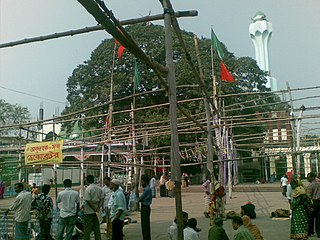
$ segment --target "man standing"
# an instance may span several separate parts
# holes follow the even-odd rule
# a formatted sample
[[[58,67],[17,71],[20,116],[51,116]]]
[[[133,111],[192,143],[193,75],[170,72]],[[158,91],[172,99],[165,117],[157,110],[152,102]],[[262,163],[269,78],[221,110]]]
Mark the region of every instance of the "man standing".
[[[312,200],[313,204],[312,205],[313,209],[314,210],[309,212],[309,226],[308,235],[311,236],[315,231],[316,233],[318,238],[320,238],[320,183],[316,179],[316,174],[312,172],[311,172],[307,174],[307,179],[310,183],[307,188],[307,192],[309,196]],[[314,227],[314,218],[316,221],[315,220],[316,225]]]
[[[223,219],[219,217],[216,217],[214,221],[214,225],[209,229],[208,234],[208,240],[213,240],[217,239],[222,240],[229,240],[229,239],[226,233],[224,228],[223,227]]]
[[[40,226],[40,239],[43,240],[49,240],[53,239],[50,234],[52,219],[53,203],[52,198],[47,194],[49,193],[51,188],[50,185],[46,184],[42,186],[42,193],[35,198],[32,203],[32,209],[36,209],[36,216],[39,222]]]
[[[107,226],[106,231],[108,239],[109,238],[111,237],[112,230],[110,216],[110,209],[108,205],[110,199],[113,193],[113,191],[109,188],[110,184],[110,180],[112,180],[108,177],[105,177],[104,179],[104,183],[105,185],[102,190],[104,195],[104,201],[103,208],[106,214],[106,222]]]
[[[103,203],[103,200],[104,196],[101,188],[95,184],[94,183],[94,176],[92,175],[88,175],[86,179],[89,185],[86,189],[84,195],[84,240],[90,240],[90,234],[93,229],[94,232],[95,240],[100,240],[101,238],[100,227],[100,222],[97,216]]]
[[[167,180],[167,178],[164,174],[162,175],[161,176],[159,182],[160,193],[160,197],[167,197],[167,194],[165,184]]]
[[[31,193],[24,190],[24,187],[22,183],[16,183],[15,186],[15,192],[19,195],[17,195],[15,200],[13,203],[5,213],[5,215],[7,215],[9,211],[15,211],[15,218],[14,216],[15,224],[15,238],[13,239],[20,240],[26,240],[30,238],[28,232],[28,222],[30,219],[30,213],[32,200],[32,196]]]
[[[120,184],[121,184],[120,180],[114,179],[111,182],[110,187],[113,192],[114,192],[110,199],[109,203],[110,209],[110,215],[112,223],[112,240],[123,240],[123,225],[127,207],[126,206],[126,200],[124,195],[123,190],[119,189]]]
[[[282,194],[285,198],[286,196],[288,182],[288,179],[286,175],[285,174],[281,177],[280,182],[280,187],[282,187]]]
[[[250,240],[255,240],[255,239],[251,232],[244,226],[243,225],[243,221],[241,217],[237,216],[235,216],[232,221],[232,226],[234,230],[236,230],[235,234],[234,235],[233,240],[243,240],[241,239]]]
[[[150,180],[148,176],[147,175],[143,175],[141,176],[142,186],[144,189],[143,193],[139,199],[139,202],[141,202],[141,226],[142,230],[143,240],[151,240],[150,225],[150,216],[151,210],[150,206],[152,203],[152,193],[151,189],[148,184]]]
[[[65,240],[71,240],[73,232],[74,227],[77,220],[77,216],[79,209],[80,203],[80,199],[79,194],[76,190],[71,189],[72,183],[71,179],[65,179],[64,181],[64,185],[65,189],[58,194],[57,199],[57,203],[59,204],[60,210],[60,215],[58,223],[58,227],[57,240],[62,240],[63,238],[64,231],[66,228],[66,231]]]

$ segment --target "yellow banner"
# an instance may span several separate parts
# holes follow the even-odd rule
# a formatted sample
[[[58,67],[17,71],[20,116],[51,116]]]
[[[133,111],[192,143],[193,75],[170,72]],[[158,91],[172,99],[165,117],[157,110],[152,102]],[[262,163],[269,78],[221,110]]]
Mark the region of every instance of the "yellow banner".
[[[63,161],[62,149],[63,145],[63,140],[59,140],[59,141],[50,142],[32,143],[26,144],[25,149],[25,165],[49,164],[62,163]]]

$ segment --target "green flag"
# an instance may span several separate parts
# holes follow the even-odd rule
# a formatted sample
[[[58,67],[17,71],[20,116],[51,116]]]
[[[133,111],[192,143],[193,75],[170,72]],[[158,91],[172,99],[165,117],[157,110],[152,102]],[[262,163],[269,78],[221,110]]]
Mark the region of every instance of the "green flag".
[[[212,28],[211,30],[211,41],[212,47],[217,53],[220,59],[222,60],[224,56],[224,54],[221,43],[218,39],[213,30]]]
[[[135,66],[134,73],[135,85],[137,91],[140,86],[140,75],[137,62],[135,60]]]

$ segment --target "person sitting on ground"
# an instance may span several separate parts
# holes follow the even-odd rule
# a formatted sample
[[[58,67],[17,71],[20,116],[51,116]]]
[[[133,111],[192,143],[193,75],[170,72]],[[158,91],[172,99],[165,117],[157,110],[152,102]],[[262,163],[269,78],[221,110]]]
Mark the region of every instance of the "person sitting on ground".
[[[226,233],[224,228],[223,227],[223,219],[219,217],[216,217],[214,221],[214,225],[209,229],[208,236],[208,240],[217,240],[215,239],[224,240],[229,240],[229,239]]]
[[[177,221],[176,216],[172,224],[168,229],[167,234],[167,239],[170,240],[177,240],[178,238]],[[182,212],[183,222],[184,226],[183,227],[184,229],[186,225],[188,220],[188,213],[186,212]]]
[[[246,215],[244,215],[243,217],[242,215],[243,224],[252,234],[254,236],[255,240],[261,240],[265,239],[261,236],[261,233],[259,229],[256,225],[252,223],[250,217]]]
[[[256,217],[255,209],[255,205],[250,202],[246,203],[245,205],[241,206],[241,213],[240,211],[241,216],[246,215],[250,217],[250,219],[255,219]]]
[[[251,232],[244,226],[243,225],[243,221],[241,217],[239,217],[235,216],[232,221],[232,226],[235,231],[236,231],[234,235],[233,240],[255,240],[255,239]]]
[[[194,218],[190,218],[187,223],[187,225],[185,229],[183,230],[184,236],[184,240],[200,240],[198,232],[197,224],[197,220]]]

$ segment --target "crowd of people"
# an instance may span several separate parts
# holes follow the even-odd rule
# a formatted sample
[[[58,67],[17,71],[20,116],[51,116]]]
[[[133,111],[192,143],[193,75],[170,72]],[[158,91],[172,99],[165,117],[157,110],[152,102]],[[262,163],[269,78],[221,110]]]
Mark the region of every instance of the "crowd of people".
[[[291,222],[290,239],[308,239],[308,236],[311,236],[315,234],[320,239],[320,181],[317,177],[315,173],[311,172],[307,174],[307,179],[309,183],[307,187],[303,185],[302,181],[298,179],[296,175],[293,176],[290,182],[284,180],[286,185],[282,183],[282,187],[286,189],[286,196],[288,200],[292,214],[291,217]],[[281,178],[288,178],[285,175]]]
[[[104,187],[100,188],[95,182],[95,177],[89,174],[86,178],[86,186],[82,200],[80,200],[80,196],[78,191],[72,189],[72,179],[65,179],[63,182],[65,189],[59,192],[56,200],[59,211],[58,228],[54,235],[55,238],[52,237],[51,227],[52,223],[54,205],[52,199],[48,194],[51,188],[50,184],[45,184],[40,188],[34,185],[28,191],[23,183],[15,183],[15,190],[17,195],[14,201],[9,208],[5,211],[5,216],[10,211],[15,211],[15,216],[14,239],[20,240],[24,240],[30,239],[29,224],[32,210],[36,211],[36,218],[40,226],[40,230],[36,237],[37,240],[48,240],[53,239],[60,240],[65,239],[67,240],[76,239],[75,225],[79,228],[78,231],[81,232],[81,239],[88,240],[90,239],[91,232],[93,232],[95,240],[101,239],[100,226],[103,220],[102,212],[105,218],[106,226],[107,239],[119,240],[123,239],[123,227],[128,208],[127,198],[121,185],[121,181],[117,179],[104,178]],[[147,175],[142,175],[142,180],[143,192],[139,199],[141,206],[141,227],[144,240],[151,240],[150,225],[150,216],[153,193],[150,185],[152,182]]]
[[[73,189],[71,179],[63,180],[64,190],[59,192],[56,200],[59,211],[58,229],[52,238],[50,230],[52,224],[54,204],[49,194],[51,188],[51,184],[45,184],[40,188],[34,185],[26,191],[24,183],[15,183],[16,198],[5,214],[11,211],[15,211],[15,231],[14,239],[29,239],[29,229],[30,211],[34,210],[41,229],[36,239],[74,239],[75,227],[79,221],[82,225],[81,233],[84,240],[89,239],[92,232],[97,240],[101,239],[100,227],[102,220],[106,223],[106,234],[108,239],[120,240],[124,237],[123,230],[124,222],[128,209],[128,202],[121,184],[121,180],[104,177],[104,187],[102,188],[96,184],[94,175],[87,175],[86,180],[86,187],[81,201],[79,192]],[[285,174],[280,180],[280,185],[283,194],[288,200],[291,211],[291,218],[290,239],[306,239],[315,234],[320,238],[320,181],[314,172],[307,175],[309,186],[305,186],[295,174],[289,179]],[[141,195],[137,200],[140,204],[142,240],[151,240],[150,218],[152,201],[157,195],[157,186],[160,190],[160,197],[174,197],[175,183],[166,175],[161,176],[158,183],[154,176],[142,175],[141,180],[143,191]],[[223,223],[226,218],[221,206],[226,190],[217,182],[211,184],[211,179],[207,176],[201,187],[204,193],[205,204],[204,215],[210,219],[209,223],[208,240],[223,239],[230,239],[223,227]],[[260,229],[252,221],[256,216],[254,203],[249,202],[240,207],[240,214],[232,216],[232,226],[235,232],[232,240],[263,240]],[[199,233],[201,229],[197,227],[197,218],[189,218],[188,213],[183,212],[182,216],[184,240],[200,240]],[[178,228],[176,217],[168,229],[166,237],[170,240],[178,239]]]

